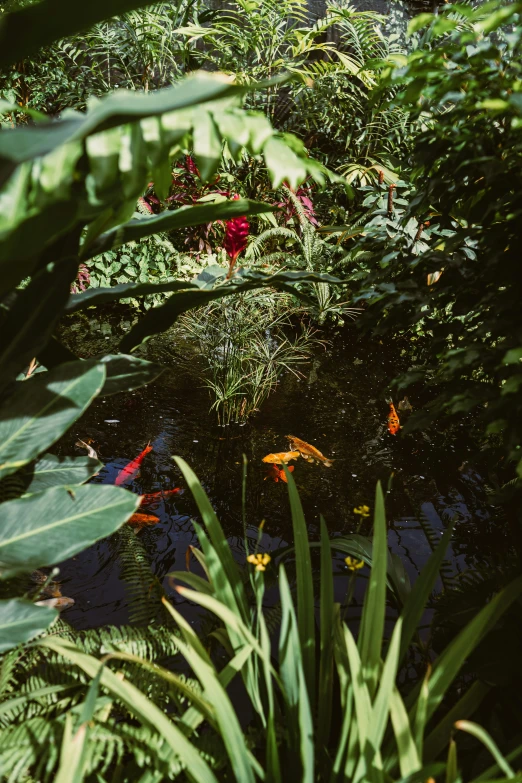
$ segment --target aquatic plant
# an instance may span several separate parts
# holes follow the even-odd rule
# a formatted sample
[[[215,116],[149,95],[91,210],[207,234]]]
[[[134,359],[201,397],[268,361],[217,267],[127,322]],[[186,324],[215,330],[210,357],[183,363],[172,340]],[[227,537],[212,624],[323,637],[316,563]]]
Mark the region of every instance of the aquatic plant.
[[[423,649],[417,631],[452,533],[448,529],[413,587],[405,577],[393,597],[401,611],[393,626],[386,613],[387,577],[391,576],[382,490],[376,487],[373,542],[354,535],[330,541],[323,519],[319,543],[310,544],[298,493],[289,471],[287,477],[295,547],[284,552],[247,552],[248,572],[235,561],[219,522],[199,481],[183,460],[175,458],[196,500],[205,528],[195,525],[201,547],[198,557],[207,579],[187,571],[170,574],[171,579],[188,584],[191,589],[178,587],[179,594],[216,617],[220,625],[214,632],[227,652],[227,664],[218,671],[196,631],[166,599],[163,603],[178,631],[149,628],[107,629],[77,634],[62,623],[29,647],[6,655],[1,664],[0,762],[10,782],[21,772],[47,783],[63,768],[76,742],[81,742],[82,752],[74,783],[93,773],[113,782],[112,762],[117,761],[118,779],[126,782],[184,776],[201,783],[220,779],[281,781],[284,769],[292,769],[293,781],[423,781],[444,775],[447,781],[521,780],[510,765],[521,757],[522,746],[505,756],[484,729],[469,720],[478,703],[464,691],[447,717],[439,711],[446,694],[472,650],[522,593],[522,576],[492,598],[431,663],[423,679],[407,694],[398,685],[398,673],[411,649]],[[332,550],[346,546],[354,580],[365,565],[371,567],[357,639],[335,600]],[[466,732],[493,757],[493,767],[479,771],[459,770],[456,731]],[[236,676],[242,676],[244,698],[250,703],[252,717],[246,735],[227,690]],[[280,606],[276,612],[264,608],[265,576],[278,567]],[[318,547],[321,567],[319,595],[315,597],[310,546]],[[193,674],[184,677],[165,667],[165,655],[174,655],[177,669],[183,660]]]
[[[287,370],[298,375],[299,367],[309,360],[313,348],[318,342],[311,327],[303,327],[296,337],[287,336],[292,327],[290,316],[295,308],[287,295],[273,291],[260,294],[246,293],[234,298],[234,303],[215,302],[183,316],[179,322],[180,334],[187,337],[197,345],[199,357],[199,373],[213,398],[211,409],[215,411],[220,424],[227,425],[233,422],[244,422],[259,409],[263,402],[276,387],[281,373]],[[191,359],[192,370],[198,367]]]

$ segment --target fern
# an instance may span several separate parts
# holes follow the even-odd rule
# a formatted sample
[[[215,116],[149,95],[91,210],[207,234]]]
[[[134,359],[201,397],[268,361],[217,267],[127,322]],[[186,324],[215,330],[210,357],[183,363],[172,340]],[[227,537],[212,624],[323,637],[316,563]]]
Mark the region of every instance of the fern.
[[[134,625],[149,625],[161,622],[169,624],[169,618],[162,605],[161,600],[164,594],[161,585],[151,569],[150,558],[140,539],[129,526],[125,526],[118,533],[118,540],[119,548],[118,553],[122,579],[126,586],[126,590],[129,603],[129,620]]]

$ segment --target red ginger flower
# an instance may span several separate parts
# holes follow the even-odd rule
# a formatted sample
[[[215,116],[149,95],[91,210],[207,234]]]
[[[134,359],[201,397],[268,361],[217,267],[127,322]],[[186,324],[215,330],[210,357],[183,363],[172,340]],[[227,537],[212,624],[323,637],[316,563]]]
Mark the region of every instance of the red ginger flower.
[[[226,225],[224,241],[224,247],[229,257],[229,271],[227,277],[230,277],[236,262],[239,255],[246,247],[249,234],[249,224],[245,216],[240,216],[226,221]],[[239,195],[235,194],[232,198],[235,200],[239,200]]]

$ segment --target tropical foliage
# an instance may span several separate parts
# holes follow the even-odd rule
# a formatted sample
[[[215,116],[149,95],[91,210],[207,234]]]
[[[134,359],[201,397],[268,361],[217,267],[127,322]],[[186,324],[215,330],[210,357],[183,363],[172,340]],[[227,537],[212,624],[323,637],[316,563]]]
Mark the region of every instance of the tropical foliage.
[[[522,780],[519,715],[508,732],[482,720],[497,687],[491,671],[499,638],[515,657],[520,648],[522,376],[521,275],[521,4],[453,5],[422,14],[394,35],[385,16],[337,0],[312,22],[306,0],[240,0],[236,2],[97,0],[75,6],[62,0],[11,0],[0,9],[0,750],[0,780],[10,783],[159,782],[164,780],[311,781],[478,783],[487,780]],[[444,560],[453,525],[439,538],[427,533],[432,553],[413,585],[399,557],[388,550],[383,490],[377,484],[371,534],[330,535],[324,518],[314,539],[290,470],[282,466],[279,479],[287,484],[293,541],[267,552],[260,523],[255,546],[246,534],[246,460],[242,488],[245,557],[234,554],[204,489],[186,461],[175,459],[197,505],[198,569],[168,574],[179,595],[199,608],[204,619],[196,629],[168,599],[151,571],[147,548],[126,523],[141,503],[137,493],[91,480],[103,466],[93,457],[59,457],[51,450],[97,398],[132,391],[158,378],[165,368],[143,358],[142,345],[163,332],[194,347],[173,369],[197,364],[220,424],[244,423],[276,389],[283,371],[298,373],[330,325],[341,327],[348,316],[385,342],[416,342],[394,387],[414,392],[420,403],[403,430],[451,427],[466,420],[495,480],[511,533],[503,568],[448,580]],[[52,567],[110,535],[128,591],[130,626],[76,632],[42,599],[55,572],[31,582],[31,571]],[[62,318],[131,305],[133,323],[115,347],[88,358],[65,347]],[[356,585],[364,596],[361,617],[351,612]],[[426,633],[428,611],[436,607],[430,635]],[[519,678],[518,660],[505,675]],[[444,591],[433,601],[440,575]],[[366,504],[354,512],[369,518]]]

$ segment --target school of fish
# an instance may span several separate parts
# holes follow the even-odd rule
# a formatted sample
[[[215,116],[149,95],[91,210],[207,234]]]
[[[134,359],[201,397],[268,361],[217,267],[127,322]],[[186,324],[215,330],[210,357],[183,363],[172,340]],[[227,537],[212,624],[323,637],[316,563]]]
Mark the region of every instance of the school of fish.
[[[288,472],[293,472],[295,466],[288,466],[289,461],[294,461],[301,457],[311,464],[316,463],[321,463],[328,467],[332,466],[333,460],[324,456],[318,449],[305,441],[292,435],[287,436],[291,450],[286,452],[279,452],[271,453],[262,458],[262,462],[267,463],[271,466],[264,480],[271,478],[276,483],[281,482],[288,483],[287,477],[283,468],[279,468],[278,465],[287,465]]]

